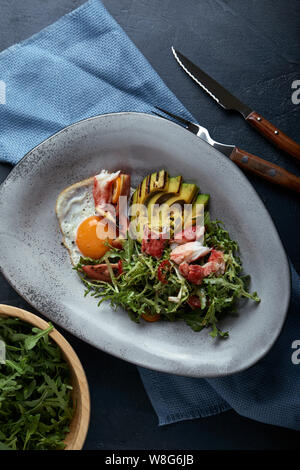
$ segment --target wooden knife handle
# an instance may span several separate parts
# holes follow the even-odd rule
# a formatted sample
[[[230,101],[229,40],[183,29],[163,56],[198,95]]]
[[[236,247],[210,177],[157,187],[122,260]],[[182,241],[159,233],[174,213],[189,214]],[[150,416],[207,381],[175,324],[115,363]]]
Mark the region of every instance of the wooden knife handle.
[[[246,117],[246,121],[259,132],[270,141],[279,148],[299,160],[300,160],[300,145],[289,137],[267,120],[256,112],[254,111]]]
[[[281,167],[263,159],[236,147],[235,147],[229,158],[240,167],[244,170],[252,172],[258,176],[267,180],[270,182],[280,185],[296,192],[300,193],[300,178],[284,169]]]

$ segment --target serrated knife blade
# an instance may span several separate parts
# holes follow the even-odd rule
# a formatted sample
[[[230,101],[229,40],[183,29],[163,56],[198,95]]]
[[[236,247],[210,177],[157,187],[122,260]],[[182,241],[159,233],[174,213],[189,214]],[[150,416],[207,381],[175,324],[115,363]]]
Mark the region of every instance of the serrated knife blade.
[[[233,95],[215,80],[207,74],[181,53],[172,46],[172,52],[176,60],[182,69],[212,98],[221,106],[226,110],[236,111],[240,113],[249,124],[272,143],[295,158],[300,160],[300,145],[285,134],[261,115],[249,107]]]
[[[174,56],[178,63],[187,74],[207,93],[220,105],[227,110],[234,110],[240,112],[245,119],[252,111],[249,107],[244,104],[212,78],[203,71],[182,54],[176,50],[172,46],[172,51]]]

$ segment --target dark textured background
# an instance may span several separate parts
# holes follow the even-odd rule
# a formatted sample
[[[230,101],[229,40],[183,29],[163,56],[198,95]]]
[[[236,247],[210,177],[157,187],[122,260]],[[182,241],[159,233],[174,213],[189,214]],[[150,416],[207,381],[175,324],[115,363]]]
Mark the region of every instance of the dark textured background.
[[[103,0],[104,4],[148,59],[167,84],[202,125],[206,126],[217,140],[235,144],[274,162],[300,175],[300,169],[289,157],[278,151],[246,125],[239,116],[226,113],[179,69],[170,52],[172,44],[196,62],[249,105],[261,113],[289,135],[299,141],[300,106],[291,102],[293,80],[300,79],[300,0]],[[160,428],[142,385],[136,367],[105,354],[67,334],[67,338],[75,348],[86,370],[90,386],[93,413],[85,449],[255,449],[295,448],[299,438],[296,432],[251,421],[230,411],[214,417],[179,423]],[[83,0],[0,0],[0,51],[30,36],[81,4]],[[300,204],[297,196],[251,177],[252,182],[272,215],[287,252],[299,273],[300,269],[299,237],[300,230]],[[0,302],[31,309],[1,277],[0,280]],[[0,182],[9,173],[11,166],[1,164],[0,169]],[[249,227],[249,230],[260,230],[264,227]]]

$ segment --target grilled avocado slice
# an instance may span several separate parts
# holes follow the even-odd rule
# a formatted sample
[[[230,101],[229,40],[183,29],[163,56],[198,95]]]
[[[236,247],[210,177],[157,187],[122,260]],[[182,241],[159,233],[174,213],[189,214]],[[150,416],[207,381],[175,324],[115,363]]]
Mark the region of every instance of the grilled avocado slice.
[[[147,200],[152,194],[156,194],[158,192],[168,192],[169,179],[168,174],[165,169],[160,171],[147,175],[139,185],[133,195],[131,200],[131,204],[145,204]]]
[[[178,176],[174,177],[170,177],[169,180],[168,193],[172,193],[176,194],[179,193],[181,187],[182,181],[182,176]]]
[[[209,195],[199,195],[195,201],[198,191],[198,187],[194,184],[182,182],[182,176],[169,177],[166,170],[161,170],[145,177],[133,194],[131,203],[147,205],[149,228],[156,229],[164,226],[164,217],[166,224],[170,216],[168,208],[176,204],[182,205],[187,204],[192,204],[194,200],[196,204],[208,204]],[[196,205],[194,205],[189,217],[191,217],[191,223],[195,223],[197,214],[196,211]],[[160,206],[164,205],[161,210],[155,211],[154,208],[155,205]],[[172,220],[175,220],[175,214],[172,213]],[[130,219],[135,219],[135,216]],[[179,217],[183,216],[178,214]]]
[[[169,221],[170,213],[171,206],[177,204],[181,205],[186,204],[190,204],[194,199],[198,191],[196,184],[181,183],[180,190],[178,194],[170,193],[169,189],[167,194],[162,193],[158,193],[152,197],[148,202],[148,216],[149,226],[153,229],[162,228],[165,224],[169,225]],[[181,210],[178,216],[182,217]],[[155,204],[160,207],[153,208]]]
[[[210,196],[209,194],[199,194],[195,200],[193,204],[192,211],[188,215],[188,219],[189,220],[185,221],[187,226],[191,225],[189,224],[195,225],[197,221],[197,217],[199,219],[198,220],[204,217],[204,211],[208,204]],[[200,208],[198,207],[201,206]]]
[[[188,204],[192,203],[195,198],[195,197],[198,192],[198,187],[194,184],[186,183],[182,183],[181,186],[179,193],[175,195],[170,195],[170,197],[163,202],[171,207],[174,204]]]
[[[197,204],[203,204],[204,206],[204,208],[206,208],[209,202],[210,196],[211,195],[207,194],[202,193],[204,194],[199,194],[196,199],[194,205]]]
[[[150,183],[149,194],[151,194],[156,191],[167,191],[169,182],[168,174],[166,170],[161,170],[158,172],[156,172],[150,175]]]

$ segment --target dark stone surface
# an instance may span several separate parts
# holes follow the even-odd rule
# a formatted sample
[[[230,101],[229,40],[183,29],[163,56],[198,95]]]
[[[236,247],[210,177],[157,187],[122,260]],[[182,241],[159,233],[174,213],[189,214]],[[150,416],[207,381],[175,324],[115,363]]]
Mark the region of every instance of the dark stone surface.
[[[299,79],[300,45],[299,28],[300,4],[299,0],[266,0],[259,2],[255,0],[185,0],[104,0],[105,5],[148,59],[164,80],[202,125],[206,126],[217,140],[235,144],[283,166],[300,175],[299,167],[289,157],[278,151],[246,125],[240,117],[223,111],[179,69],[170,52],[172,44],[185,53],[238,96],[292,137],[299,140],[300,105],[292,104],[292,80]],[[298,436],[296,432],[251,421],[231,411],[213,417],[179,423],[159,428],[156,417],[144,390],[135,367],[101,352],[65,333],[81,359],[89,380],[92,403],[91,423],[85,449],[295,449]],[[79,0],[0,0],[0,50],[28,37],[84,2]],[[272,215],[288,254],[299,272],[300,266],[299,242],[300,212],[299,199],[294,195],[251,177],[252,182]],[[1,277],[0,282],[0,302],[18,306],[32,310]],[[0,165],[0,182],[10,172],[10,165]]]

